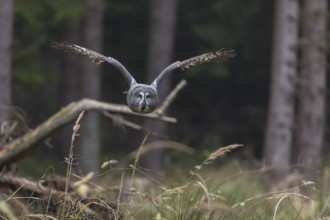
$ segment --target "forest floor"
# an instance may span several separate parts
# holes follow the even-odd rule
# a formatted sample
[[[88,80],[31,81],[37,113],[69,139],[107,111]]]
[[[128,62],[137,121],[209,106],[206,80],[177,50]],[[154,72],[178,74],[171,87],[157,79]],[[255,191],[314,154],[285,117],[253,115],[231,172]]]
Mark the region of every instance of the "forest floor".
[[[85,174],[79,171],[73,152],[74,140],[79,128],[77,120],[72,136],[72,140],[69,154],[62,164],[66,171],[58,170],[50,161],[39,158],[27,157],[25,162],[17,165],[19,171],[13,168],[0,170],[0,218],[12,220],[21,219],[119,219],[143,220],[150,219],[156,220],[191,219],[274,219],[317,219],[321,220],[330,219],[330,169],[327,165],[318,173],[315,181],[304,180],[297,171],[297,166],[290,167],[291,174],[281,179],[275,184],[269,181],[272,170],[250,156],[241,145],[235,144],[218,148],[211,152],[196,152],[180,144],[171,143],[172,145],[165,155],[163,171],[156,172],[145,169],[139,165],[141,156],[153,147],[143,142],[137,150],[121,160],[117,159],[106,160],[101,166],[97,174],[92,172]],[[33,177],[24,174],[29,165],[43,172]],[[230,151],[238,151],[237,147],[242,150],[239,154],[231,154]]]
[[[330,219],[330,168],[325,168],[319,179],[315,182],[302,180],[298,173],[293,172],[275,187],[267,187],[267,177],[270,171],[257,162],[243,162],[242,158],[223,155],[229,151],[217,150],[209,155],[201,164],[195,165],[174,161],[187,161],[191,156],[174,154],[169,160],[167,157],[166,171],[155,173],[139,167],[137,160],[133,160],[132,163],[122,163],[115,160],[105,161],[99,174],[89,173],[83,177],[75,174],[74,163],[71,163],[72,169],[67,175],[57,175],[51,166],[45,169],[44,174],[39,178],[31,178],[20,173],[3,170],[0,175],[0,218],[5,219],[156,219],[162,220],[181,219],[320,219]],[[308,196],[302,193],[301,187],[307,187],[311,190]],[[232,144],[226,149],[235,150]]]

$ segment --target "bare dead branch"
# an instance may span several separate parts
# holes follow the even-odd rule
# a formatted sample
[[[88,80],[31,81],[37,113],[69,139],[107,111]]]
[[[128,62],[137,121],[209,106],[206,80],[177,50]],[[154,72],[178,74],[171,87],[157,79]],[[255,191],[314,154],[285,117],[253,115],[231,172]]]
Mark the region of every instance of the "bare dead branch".
[[[120,123],[123,125],[139,131],[148,132],[150,132],[151,135],[162,138],[168,138],[168,137],[157,132],[152,131],[147,128],[144,127],[140,125],[127,120],[123,118],[119,115],[116,115],[106,111],[103,111],[102,114],[106,117],[110,118],[114,122],[119,120],[119,124]]]
[[[182,90],[187,83],[186,80],[181,80],[177,85],[165,99],[163,103],[156,111],[156,113],[160,115],[164,115],[164,113],[167,109],[168,107],[173,101],[177,95],[180,90]]]
[[[161,120],[166,122],[175,123],[177,119],[154,113],[144,115],[133,113],[127,106],[109,103],[101,102],[95,100],[89,99],[83,99],[79,101],[74,102],[63,108],[48,119],[44,122],[34,129],[28,132],[22,136],[2,146],[0,150],[0,167],[20,159],[27,153],[33,149],[36,145],[44,140],[48,137],[54,132],[72,121],[77,118],[79,114],[83,111],[90,111],[94,110],[101,111],[107,111],[135,115],[152,119],[156,119]]]

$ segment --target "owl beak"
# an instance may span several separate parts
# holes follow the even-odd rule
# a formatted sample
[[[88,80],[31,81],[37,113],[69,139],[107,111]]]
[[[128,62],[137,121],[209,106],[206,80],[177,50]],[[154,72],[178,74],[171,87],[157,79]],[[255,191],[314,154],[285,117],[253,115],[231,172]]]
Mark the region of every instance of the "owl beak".
[[[147,103],[146,98],[144,93],[140,93],[141,97],[141,101],[139,103],[139,110],[140,112],[144,112],[147,106]]]
[[[141,103],[141,109],[143,113],[144,111],[145,110],[147,106],[147,102],[145,97],[144,97]]]

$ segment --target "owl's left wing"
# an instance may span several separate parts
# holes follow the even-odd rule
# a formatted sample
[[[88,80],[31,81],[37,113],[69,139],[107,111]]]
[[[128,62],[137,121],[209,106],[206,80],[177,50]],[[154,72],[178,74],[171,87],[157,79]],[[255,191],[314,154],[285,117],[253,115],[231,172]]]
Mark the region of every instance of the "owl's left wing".
[[[178,61],[173,63],[164,69],[154,81],[155,82],[151,83],[157,87],[166,74],[178,68],[183,69],[181,70],[187,69],[193,66],[195,66],[206,63],[213,62],[218,62],[225,61],[236,56],[235,50],[231,49],[221,49],[216,51],[215,51],[196,56],[183,61]]]
[[[124,66],[117,60],[112,57],[107,57],[101,54],[91,50],[74,44],[70,44],[66,42],[59,43],[55,42],[53,42],[51,46],[54,48],[63,50],[67,52],[73,52],[79,54],[88,56],[92,61],[98,64],[102,63],[103,62],[107,62],[111,64],[117,68],[122,74],[130,85],[136,83],[135,79],[132,76]]]

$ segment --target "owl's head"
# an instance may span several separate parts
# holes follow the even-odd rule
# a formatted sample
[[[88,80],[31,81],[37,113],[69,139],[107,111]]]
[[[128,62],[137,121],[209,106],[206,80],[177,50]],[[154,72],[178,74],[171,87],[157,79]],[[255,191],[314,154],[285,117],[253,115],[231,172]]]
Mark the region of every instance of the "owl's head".
[[[134,112],[142,114],[147,114],[153,112],[159,104],[159,100],[156,88],[155,87],[151,85],[141,84],[135,84],[137,85],[131,87],[128,92],[127,95],[127,103],[130,109]]]

